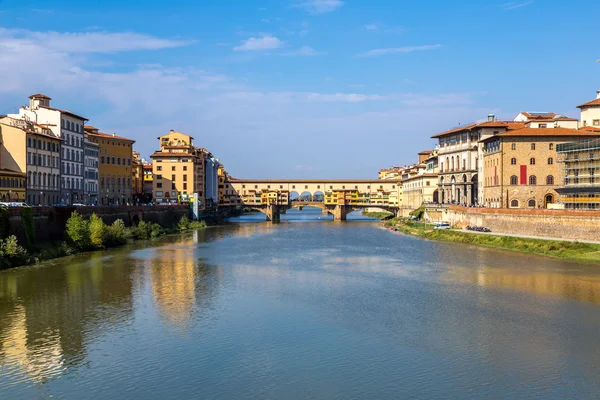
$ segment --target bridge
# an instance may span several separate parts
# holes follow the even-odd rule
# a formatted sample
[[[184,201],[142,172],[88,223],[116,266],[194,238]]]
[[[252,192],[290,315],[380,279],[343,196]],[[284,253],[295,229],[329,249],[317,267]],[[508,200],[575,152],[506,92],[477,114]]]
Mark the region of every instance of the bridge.
[[[401,200],[402,186],[399,180],[297,180],[275,179],[230,179],[230,185],[244,207],[258,210],[264,213],[269,221],[280,221],[280,214],[291,208],[309,206],[321,208],[325,214],[333,214],[335,220],[343,221],[350,212],[368,207],[380,208],[396,214],[399,208]]]

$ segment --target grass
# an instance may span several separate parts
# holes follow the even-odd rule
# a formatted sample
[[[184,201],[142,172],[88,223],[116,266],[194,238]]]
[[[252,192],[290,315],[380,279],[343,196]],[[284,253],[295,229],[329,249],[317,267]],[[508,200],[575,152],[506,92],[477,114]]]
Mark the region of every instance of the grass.
[[[395,226],[398,231],[408,234],[432,240],[485,246],[499,248],[524,253],[546,256],[563,259],[588,262],[600,262],[600,244],[596,244],[555,240],[550,240],[523,238],[516,237],[484,234],[477,234],[454,230],[434,230],[430,227],[417,226],[414,222],[394,219],[396,221],[386,226]]]
[[[362,215],[367,217],[374,218],[382,220],[388,219],[394,216],[392,215],[394,214],[387,212],[372,212],[362,211]]]

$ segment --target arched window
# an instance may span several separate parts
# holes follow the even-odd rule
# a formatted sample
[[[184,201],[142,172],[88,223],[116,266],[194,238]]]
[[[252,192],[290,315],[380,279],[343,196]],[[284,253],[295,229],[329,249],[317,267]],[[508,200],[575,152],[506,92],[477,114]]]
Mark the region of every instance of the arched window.
[[[511,148],[512,150],[516,150],[516,143],[512,143]]]
[[[512,200],[511,201],[510,206],[513,207],[518,207],[519,205],[519,204],[518,200],[514,199]]]
[[[511,165],[516,165],[517,163],[517,162],[516,158],[512,157],[514,158],[511,158]]]
[[[535,158],[530,158],[530,165],[535,165]]]
[[[553,164],[553,158],[548,158],[548,164],[551,165]]]
[[[516,175],[512,175],[514,176],[511,176],[510,180],[510,184],[513,185],[517,185],[518,183],[518,177]]]
[[[549,150],[553,150],[554,147],[552,142],[551,144],[550,142],[549,146]]]
[[[528,207],[535,207],[536,205],[536,201],[534,199],[530,199],[528,202]]]
[[[546,184],[549,185],[554,185],[554,177],[552,175],[548,175],[546,179]]]
[[[535,175],[531,175],[529,178],[529,184],[532,185],[536,185],[537,183],[537,179]]]
[[[535,150],[535,143],[531,143],[531,150]]]

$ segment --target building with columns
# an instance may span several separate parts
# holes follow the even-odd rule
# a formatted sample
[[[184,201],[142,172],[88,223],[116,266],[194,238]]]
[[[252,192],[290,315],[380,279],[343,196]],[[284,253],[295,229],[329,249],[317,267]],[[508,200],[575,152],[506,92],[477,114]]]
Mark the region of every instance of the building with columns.
[[[79,203],[83,201],[84,189],[84,124],[88,119],[70,111],[51,107],[51,98],[42,94],[35,94],[29,97],[29,106],[22,106],[17,114],[9,114],[8,117],[25,120],[47,127],[53,135],[62,139],[60,163],[61,168],[60,181],[60,203],[67,204]]]

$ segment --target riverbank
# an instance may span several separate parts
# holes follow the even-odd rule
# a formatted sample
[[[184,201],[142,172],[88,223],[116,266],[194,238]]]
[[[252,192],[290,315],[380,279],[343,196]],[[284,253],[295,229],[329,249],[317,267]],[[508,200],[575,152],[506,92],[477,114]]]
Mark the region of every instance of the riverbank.
[[[362,211],[362,215],[368,217],[377,219],[381,220],[385,220],[389,219],[393,217],[393,214],[388,212],[374,212]]]
[[[546,256],[563,259],[577,261],[600,263],[600,244],[588,243],[573,241],[549,240],[497,235],[493,234],[480,235],[456,230],[434,230],[432,225],[429,225],[396,219],[392,219],[385,224],[387,227],[394,228],[403,233],[431,240],[478,245],[499,248],[517,252]]]
[[[18,242],[16,236],[12,235],[0,240],[0,270],[35,264],[50,260],[86,252],[92,252],[122,246],[133,241],[152,239],[171,234],[206,228],[208,224],[203,220],[199,221],[193,221],[184,216],[178,221],[167,226],[162,226],[156,223],[148,223],[141,220],[137,226],[126,227],[121,219],[110,225],[105,224],[101,218],[93,214],[88,221],[75,211],[67,222],[64,240],[44,245],[35,245],[35,235],[32,231],[28,236],[28,242],[23,246]]]

